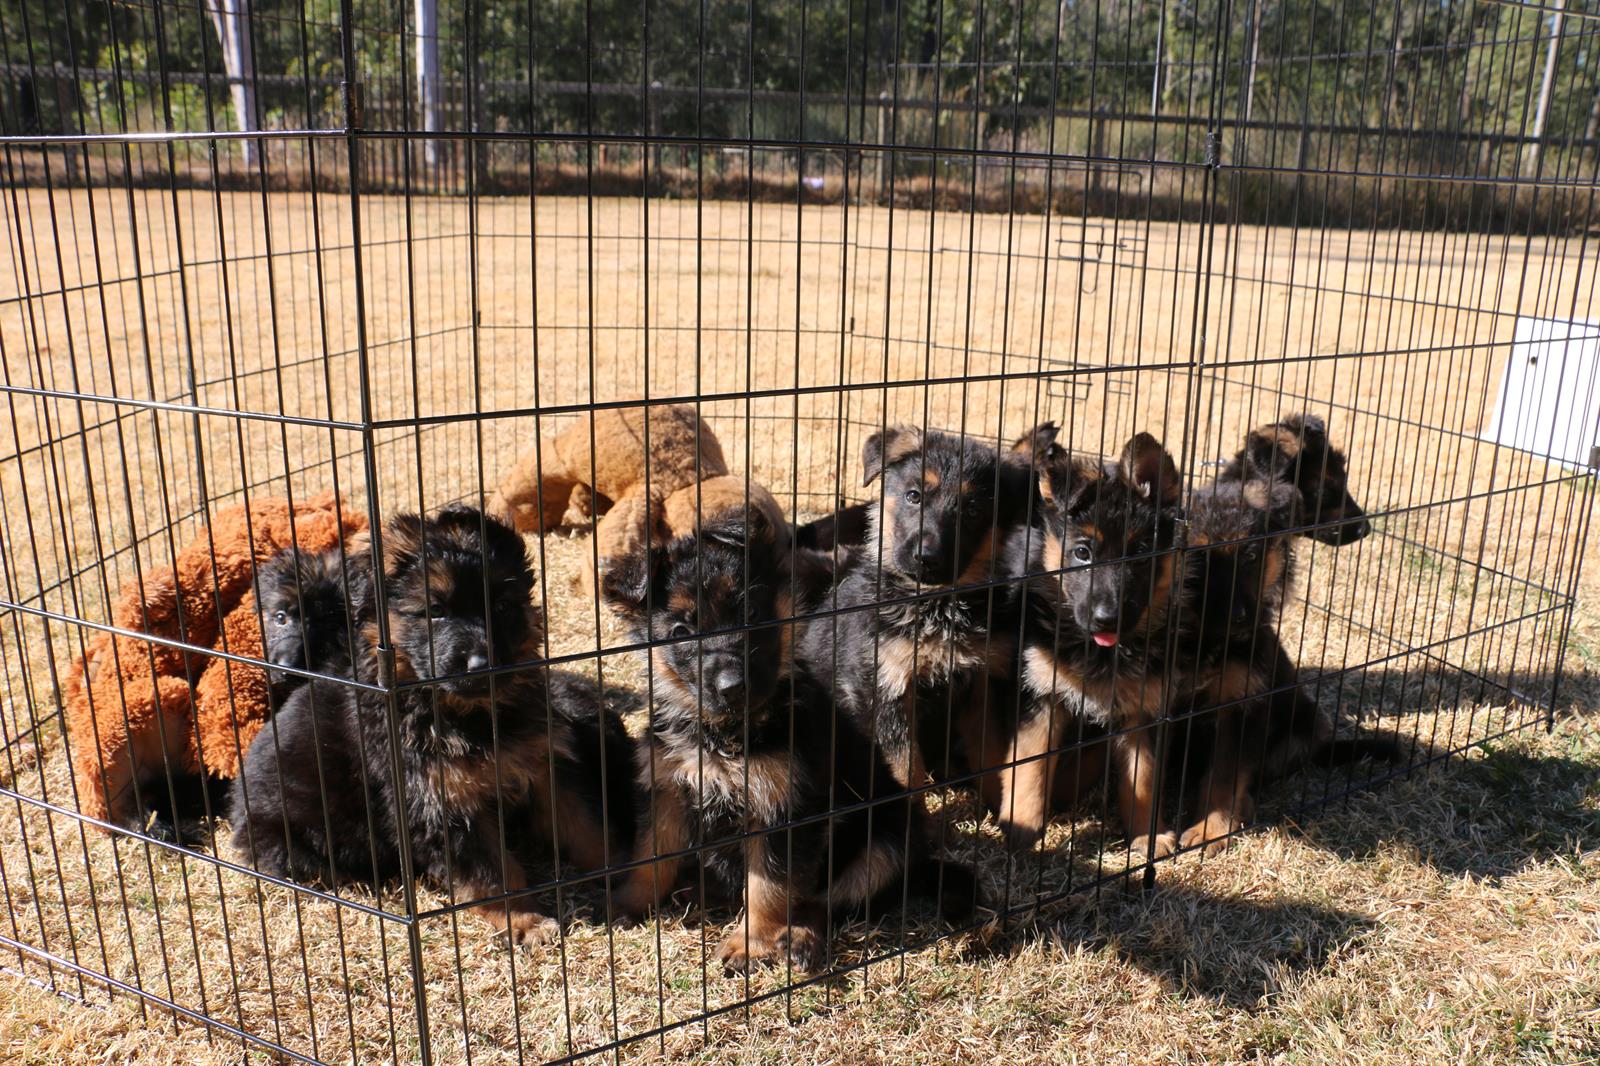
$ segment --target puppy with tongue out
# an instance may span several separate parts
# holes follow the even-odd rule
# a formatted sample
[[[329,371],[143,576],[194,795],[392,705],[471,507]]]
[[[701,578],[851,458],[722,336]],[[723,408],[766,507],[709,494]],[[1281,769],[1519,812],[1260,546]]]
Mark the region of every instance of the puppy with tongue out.
[[[1034,452],[1040,500],[1039,525],[1024,532],[1031,542],[1026,566],[1033,575],[1024,593],[1024,642],[1019,668],[1026,706],[1020,708],[1012,762],[1056,749],[1081,731],[1076,719],[1113,727],[1113,745],[1121,772],[1120,807],[1133,850],[1166,854],[1176,843],[1154,820],[1155,768],[1153,724],[1166,705],[1170,678],[1166,633],[1173,611],[1176,511],[1183,490],[1175,462],[1153,435],[1141,432],[1130,439],[1114,463],[1077,457],[1059,448]],[[1019,766],[1010,778],[1006,803],[1029,814],[1001,818],[1011,839],[1025,843],[1043,829],[1046,784],[1028,779],[1049,774],[1047,759],[1033,775]]]
[[[1174,461],[1153,436],[1140,432],[1128,442],[1117,462],[1095,470],[1082,464],[1067,464],[1055,472],[1048,490],[1041,478],[1041,489],[1046,498],[1044,569],[1057,571],[1060,595],[1058,608],[1070,613],[1072,623],[1099,648],[1138,653],[1153,627],[1159,628],[1170,596],[1174,510],[1182,492]]]

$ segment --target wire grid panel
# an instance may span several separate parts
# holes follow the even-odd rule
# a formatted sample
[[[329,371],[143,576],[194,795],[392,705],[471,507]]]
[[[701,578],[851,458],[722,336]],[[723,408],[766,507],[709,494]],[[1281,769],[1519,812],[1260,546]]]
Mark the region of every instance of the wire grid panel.
[[[1114,457],[1137,429],[1164,441],[1194,497],[1255,428],[1301,410],[1326,418],[1373,533],[1339,549],[1304,540],[1276,637],[1299,670],[1297,686],[1347,732],[1381,727],[1406,741],[1402,763],[1308,768],[1262,791],[1261,817],[1313,813],[1345,794],[1544,720],[1552,713],[1594,496],[1591,474],[1481,439],[1522,318],[1593,318],[1597,94],[1593,5],[1320,6],[1227,4],[942,8],[645,3],[635,8],[344,3],[286,11],[157,3],[107,12],[20,0],[2,14],[6,283],[0,302],[9,434],[0,451],[4,592],[0,869],[7,967],[70,997],[204,1025],[213,1038],[306,1061],[551,1061],[643,1044],[678,1053],[748,1024],[800,1019],[1049,914],[1052,901],[1157,870],[1153,852],[1128,852],[1109,777],[1059,812],[1036,848],[1008,846],[961,772],[925,792],[942,854],[981,871],[979,909],[956,921],[914,904],[831,917],[821,974],[780,967],[726,978],[714,955],[739,901],[716,900],[706,872],[641,924],[623,924],[616,896],[638,859],[608,855],[609,878],[542,868],[521,891],[563,919],[553,944],[507,951],[440,879],[403,874],[372,885],[263,877],[230,837],[228,783],[160,754],[129,819],[91,817],[65,722],[75,663],[110,637],[180,679],[179,704],[212,664],[245,670],[259,656],[214,648],[204,616],[126,626],[129,595],[189,559],[229,507],[338,495],[340,512],[382,530],[397,513],[486,504],[534,442],[630,404],[689,404],[716,434],[731,471],[769,490],[796,524],[885,494],[863,480],[862,447],[893,424],[944,428],[999,448],[1048,419],[1077,452]],[[589,526],[528,538],[546,637],[536,656],[496,676],[580,674],[640,738],[661,683],[628,630],[582,581],[598,552]],[[1171,810],[1192,802],[1191,732],[1214,706],[1137,726],[1176,755],[1157,789]],[[105,720],[183,740],[192,720],[128,721],[129,691]],[[1068,760],[1105,761],[1105,744],[1080,732],[1057,741]],[[185,845],[155,830],[182,809],[195,821]],[[219,589],[226,576],[201,547],[198,584]],[[392,676],[364,686],[402,699]]]

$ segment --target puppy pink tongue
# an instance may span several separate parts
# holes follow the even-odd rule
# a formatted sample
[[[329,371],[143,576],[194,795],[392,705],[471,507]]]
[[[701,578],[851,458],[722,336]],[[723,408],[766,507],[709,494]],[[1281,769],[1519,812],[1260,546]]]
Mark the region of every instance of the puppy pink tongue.
[[[1114,631],[1106,631],[1093,633],[1092,638],[1098,646],[1109,647],[1115,646],[1118,642],[1118,634]]]

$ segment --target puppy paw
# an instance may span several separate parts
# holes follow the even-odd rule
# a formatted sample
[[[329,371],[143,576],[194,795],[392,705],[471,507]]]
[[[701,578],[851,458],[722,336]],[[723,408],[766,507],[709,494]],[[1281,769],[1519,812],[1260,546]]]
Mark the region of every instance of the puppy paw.
[[[560,925],[554,919],[535,912],[513,912],[508,919],[504,932],[508,941],[514,945],[528,945],[533,946],[547,944],[557,940],[560,934]]]
[[[1185,849],[1204,845],[1204,854],[1213,855],[1225,851],[1230,842],[1229,835],[1242,828],[1244,823],[1240,820],[1223,815],[1212,815],[1191,827],[1183,833],[1180,842]]]
[[[1001,830],[1008,847],[1012,852],[1021,852],[1033,849],[1043,837],[1044,831],[1042,827],[1001,820]]]
[[[1141,858],[1152,854],[1157,859],[1169,857],[1176,852],[1178,841],[1175,833],[1168,831],[1155,834],[1153,853],[1151,847],[1152,837],[1148,835],[1140,835],[1130,840],[1129,851],[1134,855]]]
[[[780,932],[774,939],[776,961],[780,963],[786,953],[797,972],[811,973],[821,965],[824,953],[822,938],[816,930],[807,926],[792,926]]]
[[[718,946],[714,954],[714,959],[728,976],[747,972],[753,963],[764,961],[771,957],[771,946],[752,934],[748,936],[741,925],[728,934]]]
[[[717,948],[715,958],[728,976],[745,973],[755,965],[782,965],[786,957],[790,959],[796,971],[810,972],[820,964],[822,953],[821,939],[815,930],[804,926],[786,927],[764,935],[752,931],[747,935],[745,927],[741,924],[728,934]]]

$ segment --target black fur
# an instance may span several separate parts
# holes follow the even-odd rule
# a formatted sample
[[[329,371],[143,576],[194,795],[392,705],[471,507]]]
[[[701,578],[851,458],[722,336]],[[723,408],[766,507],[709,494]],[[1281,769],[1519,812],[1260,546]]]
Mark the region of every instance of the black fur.
[[[828,907],[869,904],[894,887],[909,868],[915,888],[933,889],[938,871],[925,851],[921,807],[900,794],[886,766],[847,716],[835,713],[828,690],[794,660],[792,632],[807,603],[793,599],[790,589],[807,587],[794,573],[795,556],[784,537],[753,510],[747,517],[714,521],[694,536],[622,558],[603,578],[603,591],[640,641],[664,641],[651,649],[653,695],[648,757],[641,760],[638,782],[652,809],[636,853],[670,856],[637,872],[623,892],[624,908],[640,913],[675,886],[683,864],[671,854],[693,847],[720,886],[745,902],[745,921],[724,940],[717,957],[730,971],[788,956],[800,971],[818,967],[826,948],[821,932]],[[972,906],[972,880],[968,872],[952,866],[944,871],[943,903],[960,912]],[[892,797],[831,819],[820,818],[830,810],[878,797]]]
[[[880,748],[901,785],[921,784],[929,768],[924,749],[942,745],[943,738],[970,733],[960,720],[985,701],[990,675],[1007,670],[1014,652],[1013,627],[1003,619],[1007,597],[1000,587],[974,587],[1006,577],[1002,546],[1010,532],[1025,520],[1032,490],[1025,465],[1005,460],[991,447],[973,439],[932,430],[898,427],[873,435],[864,445],[865,485],[882,478],[882,500],[871,505],[867,539],[825,603],[842,612],[806,627],[798,653],[809,671],[836,694],[840,707]]]
[[[509,528],[473,509],[450,508],[428,517],[398,515],[382,530],[383,565],[357,596],[356,677],[371,684],[430,682],[395,692],[393,719],[388,695],[318,681],[301,687],[251,746],[234,804],[235,841],[263,872],[300,880],[383,879],[395,873],[400,833],[408,833],[414,869],[464,901],[521,889],[529,882],[518,858],[500,845],[502,836],[547,861],[559,858],[589,869],[625,855],[634,831],[629,772],[633,750],[622,725],[583,682],[534,666],[491,675],[486,672],[540,657],[540,614],[531,601],[532,577],[523,543]],[[480,910],[518,940],[549,933],[550,925],[525,896]],[[376,610],[380,580],[395,663],[392,678],[379,651]],[[610,788],[604,798],[599,789],[602,733]],[[395,755],[405,802],[394,788]],[[399,736],[398,753],[391,745],[390,728]]]
[[[1187,506],[1188,540],[1184,566],[1184,608],[1190,614],[1187,627],[1189,646],[1207,651],[1227,648],[1239,640],[1248,640],[1258,628],[1275,627],[1289,589],[1294,562],[1292,538],[1274,532],[1292,527],[1299,504],[1299,494],[1284,481],[1219,481],[1194,491]]]
[[[1286,482],[1300,492],[1299,506],[1286,518],[1294,527],[1308,526],[1303,535],[1332,546],[1350,544],[1367,536],[1372,530],[1362,508],[1349,492],[1347,463],[1343,452],[1331,445],[1324,420],[1312,414],[1293,414],[1276,423],[1251,430],[1245,445],[1223,470],[1218,482],[1245,482],[1256,479]]]
[[[841,499],[838,507],[834,512],[798,526],[795,530],[795,542],[797,547],[827,553],[836,547],[849,547],[864,543],[867,534],[870,505],[865,503],[847,504]]]
[[[1292,539],[1284,531],[1297,527],[1303,503],[1301,491],[1286,479],[1261,477],[1239,480],[1224,478],[1192,494],[1189,511],[1189,543],[1184,570],[1182,639],[1189,690],[1178,694],[1174,708],[1180,723],[1174,738],[1199,776],[1200,819],[1181,836],[1181,845],[1216,847],[1253,816],[1256,788],[1260,783],[1285,776],[1306,763],[1367,756],[1392,759],[1399,756],[1399,743],[1379,736],[1334,739],[1334,721],[1299,687],[1295,665],[1281,645],[1275,628],[1291,581],[1293,565]]]
[[[795,542],[798,547],[827,552],[836,547],[854,547],[862,544],[867,540],[872,505],[868,503],[847,504],[841,497],[834,512],[795,527]],[[1056,441],[1061,429],[1055,421],[1049,421],[1039,425],[1013,442],[1009,455],[1020,456],[1025,463],[1032,457],[1046,463],[1066,453]]]
[[[358,588],[371,577],[355,572],[370,565],[370,554],[350,552],[337,548],[310,554],[292,548],[276,555],[260,568],[256,576],[257,604],[262,626],[264,658],[269,665],[268,676],[279,701],[306,678],[274,667],[344,676],[349,676],[351,637],[355,623],[348,606],[348,586]]]
[[[1104,463],[1055,450],[1037,458],[1041,502],[1037,524],[1013,533],[1007,549],[1008,566],[1034,575],[1019,589],[1020,636],[1017,666],[1018,696],[1007,730],[1012,739],[1005,761],[1018,763],[1005,776],[999,803],[1001,825],[1015,847],[1036,843],[1049,817],[1051,761],[1045,757],[1088,729],[1115,728],[1124,824],[1136,847],[1143,847],[1154,823],[1160,848],[1170,847],[1152,814],[1153,726],[1169,695],[1167,685],[1180,663],[1172,654],[1177,611],[1176,509],[1183,487],[1173,460],[1153,437],[1142,432],[1131,439],[1115,463]]]

